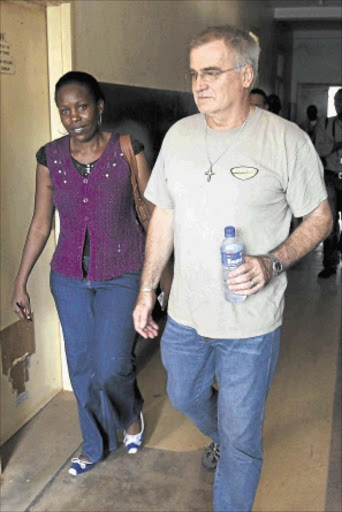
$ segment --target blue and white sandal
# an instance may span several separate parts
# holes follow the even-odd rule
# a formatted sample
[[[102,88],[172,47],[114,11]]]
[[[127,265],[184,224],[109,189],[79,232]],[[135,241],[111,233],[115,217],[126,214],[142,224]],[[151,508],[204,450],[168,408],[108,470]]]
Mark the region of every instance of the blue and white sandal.
[[[72,458],[71,461],[71,465],[69,469],[69,474],[75,476],[79,475],[88,471],[94,467],[95,463],[86,461],[78,458]]]
[[[139,450],[141,446],[143,441],[144,427],[144,421],[142,411],[140,414],[141,428],[141,429],[140,433],[134,435],[128,434],[125,430],[124,433],[124,437],[123,442],[126,447],[128,454],[136,454],[138,450]]]

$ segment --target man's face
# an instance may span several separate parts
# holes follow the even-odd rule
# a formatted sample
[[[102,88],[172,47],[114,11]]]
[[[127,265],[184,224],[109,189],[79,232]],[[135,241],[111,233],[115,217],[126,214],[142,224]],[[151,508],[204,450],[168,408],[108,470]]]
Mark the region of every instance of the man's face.
[[[247,74],[252,76],[250,80],[246,79],[246,75],[245,71],[247,67],[240,69],[232,69],[236,67],[234,56],[232,50],[225,44],[223,40],[215,40],[193,49],[190,54],[190,69],[192,74],[198,74],[197,78],[193,77],[192,84],[192,90],[196,104],[200,112],[209,115],[225,114],[230,112],[236,105],[239,105],[245,94],[247,94],[254,74],[249,72]],[[200,75],[207,72],[212,73],[229,70],[221,74],[217,74],[216,78],[210,77],[203,77]]]
[[[249,102],[251,106],[256,106],[262,109],[268,110],[268,106],[264,98],[261,94],[255,93],[251,93],[249,97]]]
[[[342,90],[340,89],[335,95],[334,99],[334,103],[337,115],[341,116],[342,114]]]

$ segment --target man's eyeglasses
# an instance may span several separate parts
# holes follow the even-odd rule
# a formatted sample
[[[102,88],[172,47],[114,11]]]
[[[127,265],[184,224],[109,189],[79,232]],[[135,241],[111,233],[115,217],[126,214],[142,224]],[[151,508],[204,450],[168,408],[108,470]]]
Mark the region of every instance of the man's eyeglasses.
[[[200,77],[203,81],[211,83],[218,79],[222,74],[231,71],[236,70],[240,70],[242,66],[238,66],[224,70],[216,69],[210,69],[206,70],[201,73],[198,73],[194,71],[190,71],[186,74],[186,78],[192,82],[193,83],[197,81],[198,77]]]

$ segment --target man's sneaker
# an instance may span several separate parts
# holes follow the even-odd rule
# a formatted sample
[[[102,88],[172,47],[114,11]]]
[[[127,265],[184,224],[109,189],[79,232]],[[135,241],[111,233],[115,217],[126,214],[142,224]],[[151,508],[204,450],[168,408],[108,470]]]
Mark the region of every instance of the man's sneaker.
[[[220,449],[219,444],[213,442],[208,446],[207,446],[201,460],[203,467],[208,471],[215,471],[220,457]]]
[[[71,465],[69,469],[69,474],[76,476],[80,474],[84,473],[88,471],[94,467],[95,463],[82,460],[78,458],[72,458],[71,461]]]
[[[139,449],[141,446],[143,441],[144,427],[144,421],[142,411],[140,414],[141,428],[141,429],[140,433],[134,435],[128,434],[125,430],[124,433],[124,437],[123,441],[126,447],[128,454],[136,454]]]

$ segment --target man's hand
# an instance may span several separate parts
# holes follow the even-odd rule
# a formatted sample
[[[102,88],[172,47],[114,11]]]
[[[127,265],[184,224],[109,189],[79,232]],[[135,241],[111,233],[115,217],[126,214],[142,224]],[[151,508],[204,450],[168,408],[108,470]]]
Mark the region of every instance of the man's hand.
[[[150,291],[140,291],[137,301],[136,306],[133,312],[133,316],[134,324],[136,331],[144,338],[153,338],[158,335],[159,327],[157,323],[153,320],[152,315],[152,311],[156,301],[156,296],[155,292],[152,288]]]
[[[245,263],[230,272],[228,282],[229,289],[238,295],[246,295],[248,296],[256,293],[266,286],[273,277],[274,275],[272,263],[272,259],[262,256],[245,256]]]

